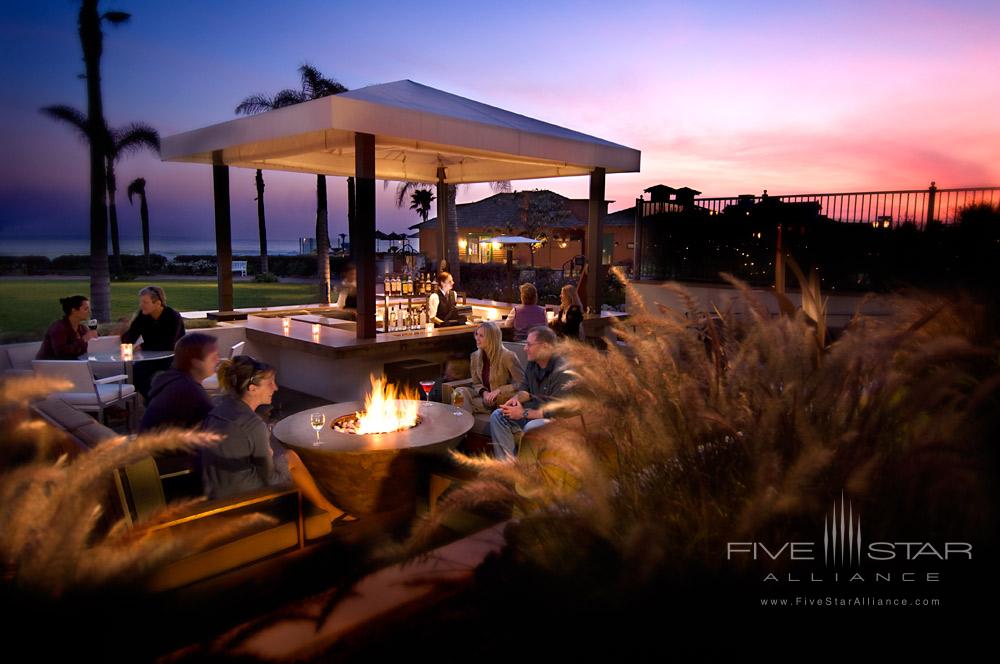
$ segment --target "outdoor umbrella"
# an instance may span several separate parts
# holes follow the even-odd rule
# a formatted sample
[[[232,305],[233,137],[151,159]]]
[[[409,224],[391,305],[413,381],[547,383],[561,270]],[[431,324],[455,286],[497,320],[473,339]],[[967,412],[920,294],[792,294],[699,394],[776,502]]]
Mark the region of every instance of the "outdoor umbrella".
[[[507,250],[507,262],[506,260],[510,297],[510,301],[513,302],[512,263],[513,250],[515,245],[522,244],[535,244],[538,240],[522,236],[496,236],[485,241],[497,244],[503,244]]]

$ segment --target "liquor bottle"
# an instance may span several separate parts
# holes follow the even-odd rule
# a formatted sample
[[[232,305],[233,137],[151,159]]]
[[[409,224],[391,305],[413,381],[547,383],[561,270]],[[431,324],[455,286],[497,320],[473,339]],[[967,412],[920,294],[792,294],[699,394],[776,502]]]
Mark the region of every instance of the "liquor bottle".
[[[396,296],[400,296],[402,291],[401,286],[401,282],[400,278],[397,273],[393,278],[393,294]]]
[[[384,276],[384,282],[383,280],[384,290],[384,295],[388,297],[390,295],[391,287],[391,282],[388,271]]]
[[[409,275],[404,275],[403,286],[403,295],[408,296],[413,294],[413,290],[412,283],[410,279]]]

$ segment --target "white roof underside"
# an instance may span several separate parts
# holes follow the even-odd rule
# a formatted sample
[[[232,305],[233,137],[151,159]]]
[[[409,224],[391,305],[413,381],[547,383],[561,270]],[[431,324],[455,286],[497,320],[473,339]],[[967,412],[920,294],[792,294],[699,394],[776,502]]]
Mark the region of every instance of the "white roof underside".
[[[198,129],[162,139],[162,160],[346,176],[355,175],[354,133],[374,134],[376,145],[376,178],[436,183],[438,166],[444,166],[447,184],[582,175],[602,166],[609,173],[639,171],[640,151],[405,80],[368,87]]]

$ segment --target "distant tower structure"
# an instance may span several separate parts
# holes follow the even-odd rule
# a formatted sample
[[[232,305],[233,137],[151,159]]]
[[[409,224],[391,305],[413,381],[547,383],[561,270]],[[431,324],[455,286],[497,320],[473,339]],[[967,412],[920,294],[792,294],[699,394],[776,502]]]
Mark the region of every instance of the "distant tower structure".
[[[675,190],[675,201],[676,203],[685,207],[694,207],[694,198],[702,193],[701,192],[688,187],[682,187]]]
[[[663,203],[670,202],[671,196],[677,190],[671,187],[662,184],[658,184],[645,189],[644,192],[650,194],[650,202],[659,203]]]

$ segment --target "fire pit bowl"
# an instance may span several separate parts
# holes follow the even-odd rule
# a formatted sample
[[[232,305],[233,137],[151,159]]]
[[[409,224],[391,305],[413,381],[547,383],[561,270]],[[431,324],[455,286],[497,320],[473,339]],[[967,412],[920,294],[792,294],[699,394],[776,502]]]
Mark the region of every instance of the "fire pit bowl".
[[[442,455],[454,447],[473,426],[473,416],[462,409],[436,402],[422,403],[419,407],[419,423],[411,428],[389,433],[367,434],[342,433],[331,428],[335,422],[364,408],[361,402],[346,402],[297,413],[277,422],[272,433],[282,444],[296,452],[313,475],[319,487],[335,505],[353,515],[412,512],[424,476],[423,463],[428,455]],[[315,432],[310,425],[310,413],[324,413],[327,421],[320,433],[318,446]]]

